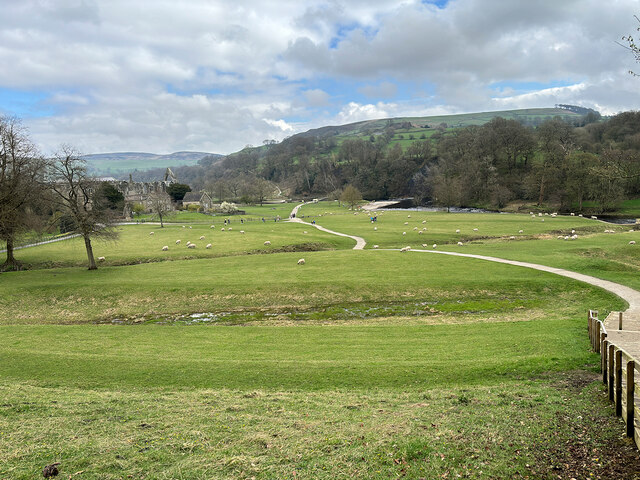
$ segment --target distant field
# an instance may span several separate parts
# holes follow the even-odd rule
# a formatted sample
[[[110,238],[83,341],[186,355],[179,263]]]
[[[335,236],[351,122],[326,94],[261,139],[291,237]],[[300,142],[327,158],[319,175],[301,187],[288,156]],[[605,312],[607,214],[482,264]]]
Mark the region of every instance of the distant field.
[[[83,156],[87,161],[87,165],[90,171],[103,175],[108,175],[132,172],[136,170],[146,170],[156,168],[174,167],[188,165],[196,165],[200,159],[210,154],[203,152],[177,152],[170,154],[163,155],[138,152],[118,152],[114,153],[92,154]]]
[[[338,231],[361,235],[371,242],[365,251],[353,251],[353,240],[323,233],[310,226],[281,222],[232,223],[231,232],[185,215],[183,224],[122,226],[120,242],[96,245],[96,254],[107,258],[97,271],[85,270],[82,243],[74,240],[17,251],[17,256],[33,270],[0,274],[0,478],[37,479],[44,465],[60,461],[61,478],[106,479],[315,478],[321,479],[456,478],[632,478],[640,469],[637,453],[626,441],[598,380],[599,356],[590,352],[584,316],[589,307],[605,312],[626,307],[621,299],[596,288],[547,273],[479,260],[383,249],[438,241],[438,249],[490,254],[562,266],[640,288],[640,258],[628,241],[640,232],[603,233],[612,226],[579,217],[543,218],[516,215],[383,212],[374,225],[365,213],[356,215],[332,201],[304,206],[299,214]],[[573,228],[580,237],[572,242],[555,238]],[[259,218],[272,207],[251,207],[250,214]],[[292,205],[275,207],[285,219]],[[187,239],[199,244],[195,250],[185,249]]]

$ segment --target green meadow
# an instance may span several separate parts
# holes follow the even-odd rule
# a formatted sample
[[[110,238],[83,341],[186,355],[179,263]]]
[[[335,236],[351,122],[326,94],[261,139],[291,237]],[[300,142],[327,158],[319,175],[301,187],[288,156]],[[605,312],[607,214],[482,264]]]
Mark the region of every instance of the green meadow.
[[[331,201],[302,206],[298,215],[334,230],[363,237],[369,242],[365,251],[353,251],[354,240],[324,233],[311,226],[286,222],[232,221],[231,231],[218,219],[160,225],[122,225],[117,243],[95,243],[96,256],[106,257],[97,271],[86,271],[83,244],[76,239],[16,251],[28,270],[0,274],[0,478],[37,479],[45,465],[60,461],[61,478],[103,479],[318,478],[634,478],[640,468],[637,451],[626,439],[598,380],[599,356],[589,351],[585,317],[589,307],[605,312],[626,307],[621,299],[594,287],[542,272],[472,259],[393,250],[403,246],[484,254],[564,267],[640,288],[636,279],[640,261],[629,241],[640,233],[579,217],[408,212],[378,212],[376,223]],[[273,206],[253,207],[250,215],[267,218]],[[284,219],[293,205],[278,206]],[[577,240],[559,240],[573,229]]]

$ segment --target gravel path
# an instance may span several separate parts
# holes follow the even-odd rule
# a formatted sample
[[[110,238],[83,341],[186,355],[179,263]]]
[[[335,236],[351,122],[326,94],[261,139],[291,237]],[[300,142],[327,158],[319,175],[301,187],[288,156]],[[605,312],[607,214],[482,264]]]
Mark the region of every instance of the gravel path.
[[[335,235],[350,238],[356,241],[356,246],[352,249],[357,250],[363,250],[366,245],[366,241],[361,237],[355,236],[333,231],[319,225],[310,223],[297,218],[298,209],[306,203],[301,203],[296,206],[292,211],[287,221],[295,223],[299,223],[313,227],[317,228],[319,230]]]

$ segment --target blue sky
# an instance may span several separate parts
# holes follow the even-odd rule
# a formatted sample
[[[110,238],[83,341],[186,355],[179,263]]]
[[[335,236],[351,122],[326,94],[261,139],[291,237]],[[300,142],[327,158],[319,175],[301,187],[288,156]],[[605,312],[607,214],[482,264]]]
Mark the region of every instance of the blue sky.
[[[561,1],[443,0],[258,1],[192,0],[186,3],[131,0],[24,0],[3,5],[3,21],[0,25],[0,62],[13,66],[0,76],[0,114],[20,116],[35,141],[46,154],[66,142],[86,153],[117,151],[146,151],[156,153],[189,150],[229,153],[243,147],[325,125],[396,116],[411,116],[553,106],[558,103],[580,104],[608,114],[640,108],[640,81],[627,72],[637,66],[629,52],[616,43],[622,36],[636,33],[637,0],[565,0]]]

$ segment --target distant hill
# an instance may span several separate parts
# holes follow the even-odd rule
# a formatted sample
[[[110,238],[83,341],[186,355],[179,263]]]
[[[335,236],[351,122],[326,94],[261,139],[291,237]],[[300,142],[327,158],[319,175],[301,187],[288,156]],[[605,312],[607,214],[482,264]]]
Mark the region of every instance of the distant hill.
[[[86,155],[83,157],[87,162],[88,169],[91,173],[101,175],[114,175],[131,172],[135,170],[144,170],[160,168],[197,165],[200,160],[205,157],[210,157],[219,158],[223,155],[204,152],[200,152],[182,151],[169,154],[156,154],[140,152],[122,152],[106,153]]]

